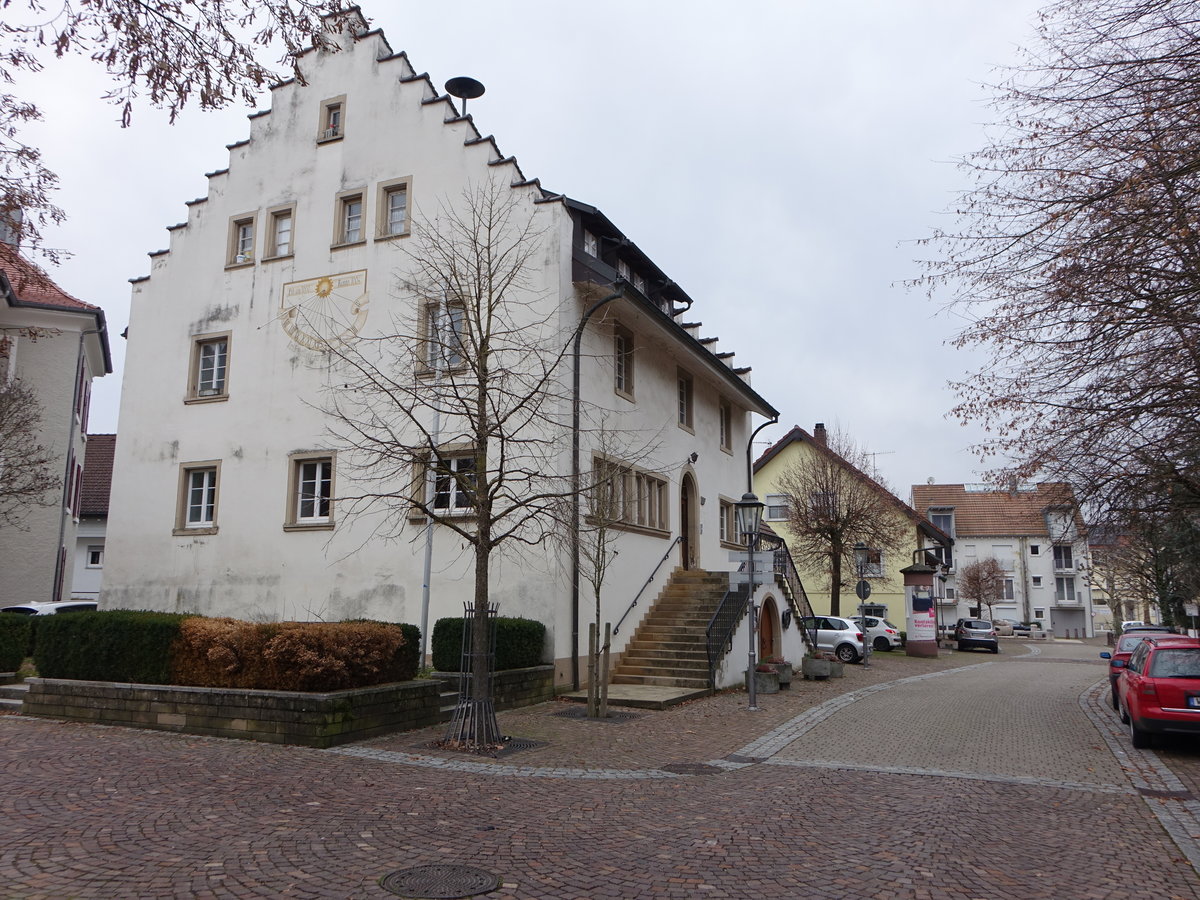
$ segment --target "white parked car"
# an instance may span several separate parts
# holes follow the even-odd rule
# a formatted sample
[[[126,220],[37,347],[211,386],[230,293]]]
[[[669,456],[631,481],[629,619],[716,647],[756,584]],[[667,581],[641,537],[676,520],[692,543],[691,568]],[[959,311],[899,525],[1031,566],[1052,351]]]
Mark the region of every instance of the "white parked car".
[[[865,634],[873,650],[878,651],[889,651],[902,645],[900,629],[888,620],[868,615],[865,619],[866,623]],[[861,628],[863,621],[863,617],[855,616],[850,619]]]
[[[831,616],[800,617],[799,626],[815,634],[815,641],[819,650],[833,653],[841,662],[857,662],[863,657],[863,633],[857,624],[847,619]]]
[[[98,605],[96,601],[73,600],[69,601],[34,603],[16,605],[0,608],[0,613],[9,613],[32,616],[97,610]]]

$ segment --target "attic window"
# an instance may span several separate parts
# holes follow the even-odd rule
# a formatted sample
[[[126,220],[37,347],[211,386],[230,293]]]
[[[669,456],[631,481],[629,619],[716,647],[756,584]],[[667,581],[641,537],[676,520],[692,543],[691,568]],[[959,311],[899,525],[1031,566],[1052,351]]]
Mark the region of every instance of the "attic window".
[[[345,111],[345,95],[323,101],[321,108],[321,115],[318,133],[317,142],[319,143],[341,139],[344,135]]]
[[[594,257],[599,257],[599,245],[596,236],[589,231],[584,230],[582,243],[584,252]]]

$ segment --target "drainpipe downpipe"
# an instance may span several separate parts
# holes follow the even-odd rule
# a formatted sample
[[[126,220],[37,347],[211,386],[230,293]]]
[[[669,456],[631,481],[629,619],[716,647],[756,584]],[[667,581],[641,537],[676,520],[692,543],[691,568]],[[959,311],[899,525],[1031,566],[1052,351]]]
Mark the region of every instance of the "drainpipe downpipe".
[[[51,602],[63,599],[57,592],[60,585],[65,582],[66,553],[64,544],[66,527],[66,520],[72,497],[67,494],[73,473],[72,468],[72,453],[75,442],[75,410],[79,409],[82,415],[81,375],[85,364],[85,341],[88,336],[102,334],[107,330],[105,326],[100,328],[81,331],[78,338],[75,378],[74,382],[72,411],[68,416],[68,437],[65,457],[63,487],[63,501],[60,507],[59,536],[58,544],[55,550],[55,566],[50,595]],[[79,426],[85,429],[87,424],[81,420]]]
[[[596,311],[610,302],[623,296],[623,287],[597,301],[585,312],[576,329],[573,344],[572,433],[572,459],[571,504],[572,514],[570,542],[571,546],[571,606],[572,620],[571,661],[573,690],[580,690],[579,647],[580,615],[580,572],[579,529],[581,473],[580,462],[580,389],[581,377],[580,368],[582,335],[589,320]]]

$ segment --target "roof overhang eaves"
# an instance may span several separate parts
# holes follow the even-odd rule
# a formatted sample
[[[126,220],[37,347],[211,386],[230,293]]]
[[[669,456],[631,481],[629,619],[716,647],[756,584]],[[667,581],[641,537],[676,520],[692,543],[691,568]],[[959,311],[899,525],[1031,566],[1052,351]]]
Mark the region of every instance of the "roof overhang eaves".
[[[102,308],[90,305],[82,307],[36,302],[22,301],[13,288],[6,274],[0,270],[0,291],[9,307],[65,313],[75,315],[92,317],[96,323],[95,331],[98,336],[106,374],[113,373],[111,352],[108,340],[106,317]]]

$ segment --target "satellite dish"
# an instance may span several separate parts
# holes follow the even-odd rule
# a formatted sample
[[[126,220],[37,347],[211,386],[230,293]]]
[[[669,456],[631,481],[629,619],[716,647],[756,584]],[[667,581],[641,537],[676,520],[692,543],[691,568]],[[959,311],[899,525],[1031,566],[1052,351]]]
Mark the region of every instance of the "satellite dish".
[[[475,99],[485,94],[485,86],[477,80],[467,76],[459,76],[449,79],[445,84],[445,89],[450,95],[463,99],[463,115],[466,116],[466,100]]]

